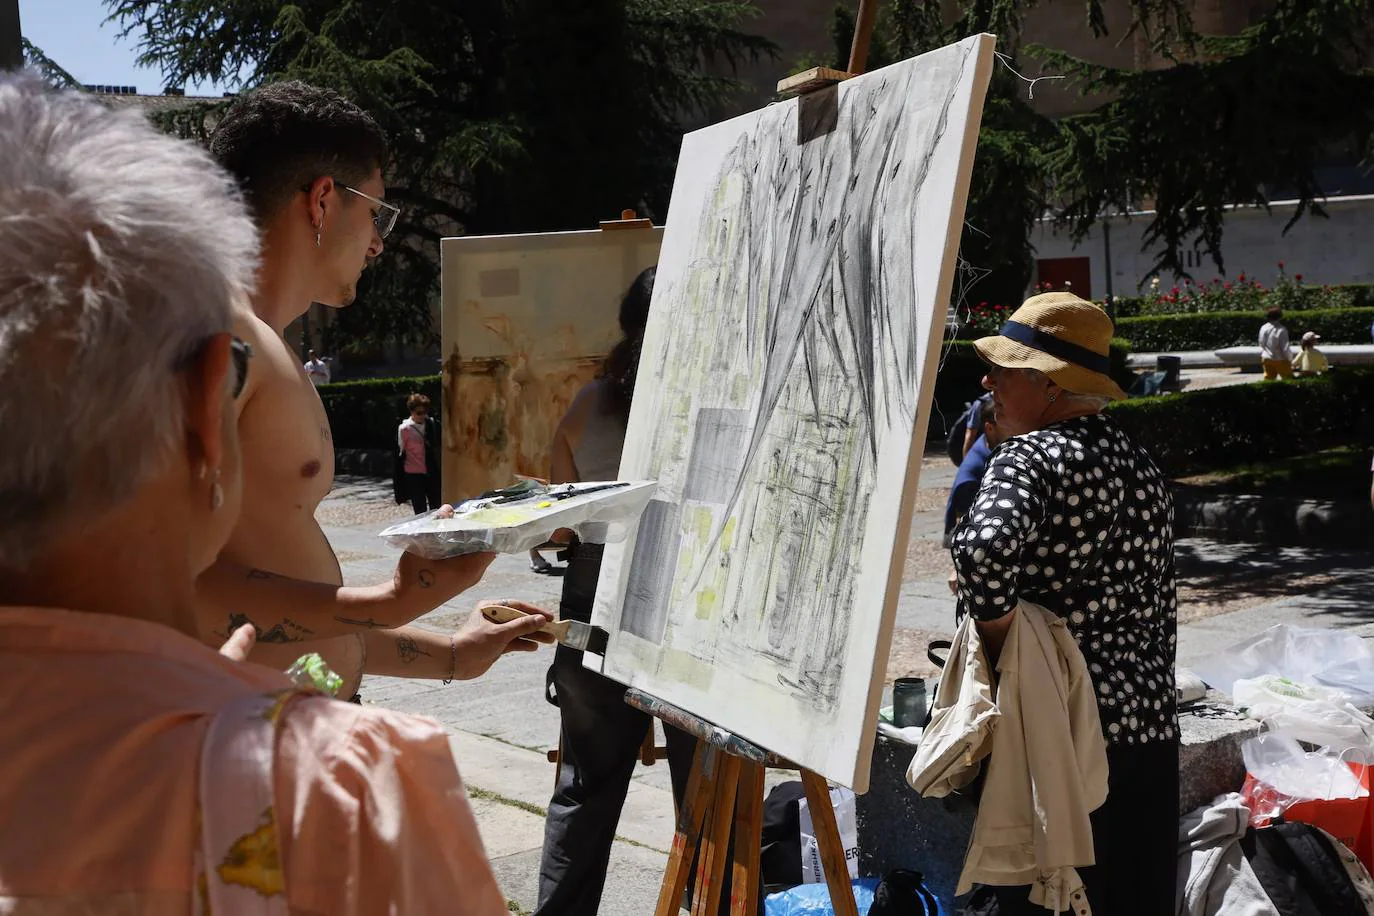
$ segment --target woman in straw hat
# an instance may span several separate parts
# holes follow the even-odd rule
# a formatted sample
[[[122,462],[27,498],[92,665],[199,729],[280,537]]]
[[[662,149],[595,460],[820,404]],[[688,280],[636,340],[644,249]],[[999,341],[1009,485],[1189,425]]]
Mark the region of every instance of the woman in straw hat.
[[[975,341],[977,352],[991,366],[982,384],[991,392],[1000,426],[1008,438],[993,455],[974,503],[954,537],[952,551],[958,577],[958,615],[972,614],[994,660],[1022,597],[1064,617],[1082,652],[1094,682],[1110,766],[1109,798],[1092,816],[1096,865],[1081,870],[1094,914],[1172,914],[1178,801],[1178,733],[1174,687],[1176,616],[1173,510],[1165,480],[1151,458],[1100,410],[1125,394],[1108,373],[1112,321],[1100,308],[1065,291],[1027,299],[997,335]],[[1026,889],[997,889],[1001,913],[1046,911],[1028,904]]]

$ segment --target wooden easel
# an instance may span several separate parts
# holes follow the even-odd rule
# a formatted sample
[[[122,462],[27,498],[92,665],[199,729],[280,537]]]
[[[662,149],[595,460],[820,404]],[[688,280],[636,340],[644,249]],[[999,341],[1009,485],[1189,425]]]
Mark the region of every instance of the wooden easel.
[[[731,872],[730,916],[756,916],[759,903],[761,837],[765,767],[799,770],[810,810],[832,905],[837,916],[857,916],[857,908],[826,780],[696,716],[633,687],[626,693],[626,703],[695,737],[699,741],[656,910],[656,916],[677,916],[694,858],[698,856],[691,916],[717,916],[729,857]],[[732,828],[734,835],[733,856],[729,856]]]

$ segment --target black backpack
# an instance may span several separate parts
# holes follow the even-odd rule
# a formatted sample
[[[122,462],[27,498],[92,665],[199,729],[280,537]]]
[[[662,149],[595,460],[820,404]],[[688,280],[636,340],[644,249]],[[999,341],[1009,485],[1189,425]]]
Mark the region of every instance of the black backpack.
[[[1370,916],[1372,911],[1364,899],[1374,900],[1374,883],[1352,852],[1319,828],[1304,823],[1286,822],[1247,831],[1239,844],[1262,887],[1281,916]],[[1357,881],[1364,885],[1364,896],[1356,885]]]

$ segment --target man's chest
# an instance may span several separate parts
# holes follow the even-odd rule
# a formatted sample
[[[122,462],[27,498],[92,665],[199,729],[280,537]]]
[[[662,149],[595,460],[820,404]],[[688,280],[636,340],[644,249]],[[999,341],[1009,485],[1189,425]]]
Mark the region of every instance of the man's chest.
[[[283,501],[282,509],[303,508],[313,509],[332,487],[334,471],[333,441],[328,417],[312,383],[298,376],[272,379],[243,411],[239,425],[245,474],[245,500],[270,499]]]

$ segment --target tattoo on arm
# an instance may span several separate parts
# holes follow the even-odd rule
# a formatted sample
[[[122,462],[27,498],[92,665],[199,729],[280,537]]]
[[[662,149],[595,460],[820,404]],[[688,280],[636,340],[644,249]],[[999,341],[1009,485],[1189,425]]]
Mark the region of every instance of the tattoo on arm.
[[[230,614],[228,630],[231,634],[245,624],[253,625],[258,642],[268,644],[283,644],[300,642],[314,635],[313,631],[287,618],[265,631],[244,614]]]
[[[421,587],[427,589],[433,586],[435,579],[434,573],[428,569],[421,569],[418,573],[418,580]]]
[[[334,620],[339,623],[350,626],[356,626],[371,629],[381,629],[388,628],[386,624],[381,623],[370,617],[365,619],[357,619],[340,616],[336,616]]]
[[[421,655],[430,656],[430,653],[420,648],[417,642],[413,639],[409,637],[403,637],[397,640],[397,649],[398,655],[402,662],[408,664],[414,661]]]

